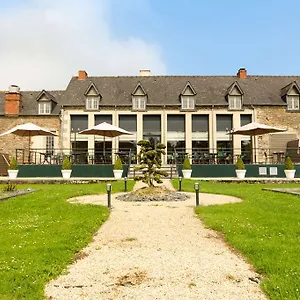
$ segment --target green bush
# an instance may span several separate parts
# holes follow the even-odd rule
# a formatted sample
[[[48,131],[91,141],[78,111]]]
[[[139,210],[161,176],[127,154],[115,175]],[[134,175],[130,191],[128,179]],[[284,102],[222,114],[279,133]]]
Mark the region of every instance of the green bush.
[[[191,166],[188,156],[185,156],[185,158],[183,164],[183,169],[186,170],[190,170],[191,168]]]
[[[287,156],[285,162],[285,169],[288,170],[294,170],[295,168],[293,163],[290,157]]]
[[[116,161],[114,165],[114,170],[123,170],[122,162],[119,156],[118,155]]]
[[[17,162],[15,157],[12,157],[12,158],[9,165],[8,169],[11,170],[18,170],[18,167]]]
[[[63,161],[62,165],[62,169],[65,170],[71,170],[71,163],[69,157],[66,156]]]
[[[236,169],[239,170],[244,170],[245,168],[245,166],[241,157],[238,157],[236,164]]]

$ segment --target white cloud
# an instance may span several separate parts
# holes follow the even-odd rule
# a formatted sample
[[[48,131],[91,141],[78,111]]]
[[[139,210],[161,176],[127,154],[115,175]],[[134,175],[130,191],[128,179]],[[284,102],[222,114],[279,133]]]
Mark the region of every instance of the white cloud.
[[[25,1],[26,5],[16,6],[8,10],[0,12],[0,89],[6,90],[10,84],[19,85],[23,90],[54,89],[64,89],[71,77],[77,75],[77,71],[81,69],[86,70],[90,76],[111,75],[137,75],[139,69],[148,68],[156,74],[166,74],[166,68],[159,45],[148,42],[138,37],[129,37],[125,40],[117,39],[111,34],[107,17],[112,15],[111,8],[106,0],[33,0]]]

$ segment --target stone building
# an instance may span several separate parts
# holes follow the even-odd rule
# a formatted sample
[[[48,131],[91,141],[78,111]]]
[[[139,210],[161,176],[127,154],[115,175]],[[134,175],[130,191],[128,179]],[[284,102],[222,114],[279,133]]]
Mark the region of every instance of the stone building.
[[[192,155],[196,152],[216,153],[220,150],[230,151],[234,156],[249,152],[252,146],[249,136],[232,136],[227,132],[253,121],[287,129],[284,133],[273,134],[256,137],[257,152],[260,162],[272,156],[273,151],[287,152],[287,142],[296,141],[300,136],[300,112],[299,107],[300,85],[300,76],[249,76],[246,69],[240,68],[235,76],[152,76],[150,70],[141,70],[139,76],[91,77],[84,71],[79,71],[77,77],[72,77],[66,89],[61,91],[20,91],[17,86],[11,86],[7,92],[0,92],[0,133],[4,132],[18,124],[32,122],[57,133],[58,137],[33,137],[31,149],[39,149],[43,152],[60,152],[69,153],[76,149],[87,153],[87,157],[94,155],[103,148],[103,137],[82,135],[77,132],[105,121],[130,131],[134,134],[106,140],[106,150],[121,151],[129,148],[136,152],[136,142],[142,139],[149,139],[154,144],[160,141],[166,145],[168,153],[176,151]],[[0,137],[0,151],[14,156],[16,149],[27,149],[28,144],[26,139],[12,135]]]

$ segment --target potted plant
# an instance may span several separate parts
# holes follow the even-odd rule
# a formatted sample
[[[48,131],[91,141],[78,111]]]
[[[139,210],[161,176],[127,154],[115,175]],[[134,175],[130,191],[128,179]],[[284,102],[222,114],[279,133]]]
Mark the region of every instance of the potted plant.
[[[236,174],[238,179],[244,179],[245,177],[246,171],[244,163],[241,157],[238,157],[236,164]]]
[[[114,176],[115,178],[120,179],[122,177],[123,169],[122,162],[119,156],[117,156],[117,158],[115,162],[113,170]]]
[[[18,168],[17,162],[15,157],[12,157],[12,158],[8,167],[8,174],[10,179],[16,179],[19,171]]]
[[[191,178],[192,170],[192,168],[188,157],[186,154],[183,164],[182,173],[184,178]]]
[[[288,156],[287,155],[285,162],[284,170],[286,177],[286,178],[291,179],[293,179],[295,177],[295,173],[296,171],[293,163],[290,157]]]
[[[69,179],[71,175],[72,170],[71,163],[69,157],[66,156],[63,161],[62,166],[62,170],[61,170],[63,178],[65,179]]]

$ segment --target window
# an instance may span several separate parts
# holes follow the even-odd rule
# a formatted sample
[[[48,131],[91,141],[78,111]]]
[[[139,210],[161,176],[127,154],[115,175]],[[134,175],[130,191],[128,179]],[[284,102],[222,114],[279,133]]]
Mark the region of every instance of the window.
[[[88,128],[88,116],[86,115],[71,115],[71,132],[78,132]]]
[[[293,95],[295,96],[288,96],[287,101],[287,110],[292,111],[297,110],[298,112],[299,108],[299,96],[297,95]]]
[[[241,110],[242,108],[242,97],[240,96],[229,96],[228,100],[229,102],[229,109],[236,110]]]
[[[146,110],[146,97],[144,96],[133,96],[133,100],[132,98],[133,104],[133,109],[136,110]]]
[[[39,105],[39,114],[50,114],[51,112],[51,102],[40,102]]]
[[[194,109],[195,108],[195,104],[194,97],[192,96],[182,96],[181,99],[181,108],[184,110],[190,109]]]
[[[49,155],[53,155],[54,153],[54,136],[47,136],[46,139],[46,154]]]
[[[89,110],[98,110],[99,108],[99,97],[94,97],[88,96],[86,99],[86,109]]]
[[[109,115],[103,114],[101,115],[95,115],[94,120],[95,118],[95,125],[97,125],[104,122],[111,124],[112,124],[112,115]]]

